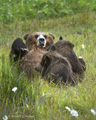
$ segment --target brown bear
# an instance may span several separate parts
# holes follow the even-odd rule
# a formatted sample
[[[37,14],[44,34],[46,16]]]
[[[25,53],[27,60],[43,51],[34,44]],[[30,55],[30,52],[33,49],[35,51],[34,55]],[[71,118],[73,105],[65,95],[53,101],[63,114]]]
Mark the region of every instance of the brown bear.
[[[38,65],[40,65],[41,60],[43,56],[46,52],[46,48],[54,43],[54,40],[55,38],[53,34],[47,34],[43,32],[35,32],[31,34],[25,34],[24,36],[25,42],[26,40],[25,46],[27,46],[28,50],[26,54],[20,56],[19,59],[20,57],[20,63],[19,61],[20,66],[22,69],[23,70],[29,75],[27,76],[32,76],[36,73],[37,75],[36,67],[37,69]],[[12,49],[11,48],[11,53],[9,54],[13,53],[12,50],[13,51],[17,48],[18,48],[19,45],[20,47],[20,42],[17,41],[17,44],[13,42],[13,43],[12,47],[14,44],[14,49]],[[19,47],[19,52],[20,54],[20,50],[24,47],[22,45],[21,48]]]
[[[62,55],[62,56],[67,58],[70,63],[72,67],[72,71],[79,74],[83,74],[84,72],[84,70],[82,66],[81,60],[78,59],[73,49],[74,48],[74,44],[69,41],[61,40],[59,40],[59,41],[52,45],[50,48],[51,51],[55,51]]]

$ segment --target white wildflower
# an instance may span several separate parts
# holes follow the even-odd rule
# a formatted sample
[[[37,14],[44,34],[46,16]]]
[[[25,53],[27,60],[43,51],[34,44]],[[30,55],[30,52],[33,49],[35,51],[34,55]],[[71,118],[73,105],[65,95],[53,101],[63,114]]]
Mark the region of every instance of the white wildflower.
[[[3,118],[3,120],[8,120],[8,118],[6,114]]]
[[[92,109],[90,110],[93,115],[96,115],[96,113],[94,109]]]
[[[29,108],[28,104],[26,104],[26,107]]]
[[[43,95],[41,96],[44,96],[44,92]]]
[[[71,109],[67,106],[64,108],[67,109],[69,111],[71,111]]]
[[[82,58],[82,56],[79,56],[79,58]]]
[[[42,96],[51,95],[51,93],[48,93],[44,94],[44,92]]]
[[[71,110],[70,113],[72,116],[78,117],[78,112],[75,110]]]
[[[83,50],[85,47],[85,45],[83,43],[82,46]]]
[[[33,8],[34,7],[37,5],[33,4]]]
[[[32,11],[32,9],[29,10]]]
[[[16,87],[15,87],[11,90],[14,92],[16,92],[18,88]]]
[[[14,15],[10,14],[11,17]]]
[[[9,3],[7,6],[10,7]]]

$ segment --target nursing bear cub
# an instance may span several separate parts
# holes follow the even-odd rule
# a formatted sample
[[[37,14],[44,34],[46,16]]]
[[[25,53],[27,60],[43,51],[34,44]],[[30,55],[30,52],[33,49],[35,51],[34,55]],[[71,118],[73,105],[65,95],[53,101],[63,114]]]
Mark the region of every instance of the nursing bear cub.
[[[84,72],[85,69],[82,67],[85,67],[85,63],[83,59],[80,58],[80,61],[77,57],[73,49],[74,45],[71,42],[62,40],[60,38],[60,40],[51,46],[49,51],[45,54],[44,55],[42,59],[41,64],[43,68],[42,73],[42,77],[50,81],[51,80],[56,83],[60,83],[61,84],[63,82],[67,84],[73,84],[77,83],[77,82],[82,80],[82,79]]]
[[[34,76],[35,72],[37,74],[36,68],[40,65],[41,60],[43,56],[46,52],[47,47],[48,47],[54,43],[54,40],[55,38],[53,34],[48,34],[41,32],[35,32],[31,34],[25,34],[24,36],[25,44],[22,40],[22,39],[19,38],[14,41],[11,48],[10,57],[11,62],[12,60],[16,62],[16,61],[20,60],[19,63],[21,69],[25,71],[25,73],[29,76]]]
[[[42,59],[41,64],[43,67],[42,76],[43,78],[48,80],[49,81],[53,80],[54,83],[58,83],[62,84],[64,81],[67,85],[68,84],[73,82],[72,78],[73,78],[72,72],[72,68],[71,65],[67,59],[67,58],[64,57],[58,53],[54,51],[50,52],[52,51],[50,51],[44,55]]]

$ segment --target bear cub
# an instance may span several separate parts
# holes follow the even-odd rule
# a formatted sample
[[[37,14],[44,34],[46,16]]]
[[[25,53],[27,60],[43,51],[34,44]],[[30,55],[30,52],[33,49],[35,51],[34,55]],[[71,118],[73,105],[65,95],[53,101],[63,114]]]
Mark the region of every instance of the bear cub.
[[[72,80],[74,79],[73,76],[72,72],[72,68],[69,62],[66,57],[64,57],[58,53],[54,51],[52,52],[48,51],[50,52],[48,52],[45,54],[44,55],[42,59],[41,64],[43,68],[42,73],[42,78],[49,80],[47,81],[52,81],[52,79],[54,83],[59,83],[61,85],[62,83],[66,83],[67,85],[69,84],[73,84],[74,81]]]
[[[13,60],[15,62],[19,60],[17,59],[21,59],[28,51],[28,50],[27,46],[26,46],[21,38],[17,38],[16,41],[15,39],[11,47],[10,58],[11,62]]]
[[[78,81],[82,81],[82,79],[84,74],[85,68],[84,70],[85,66],[86,68],[85,63],[83,59],[79,59],[76,55],[73,49],[74,48],[74,44],[69,41],[62,40],[62,36],[60,39],[60,40],[51,46],[50,47],[49,51],[44,55],[41,62],[41,66],[43,67],[42,76],[43,78],[48,79],[48,80],[53,79],[53,82],[61,82],[59,83],[65,82],[67,84],[74,84],[78,82]]]

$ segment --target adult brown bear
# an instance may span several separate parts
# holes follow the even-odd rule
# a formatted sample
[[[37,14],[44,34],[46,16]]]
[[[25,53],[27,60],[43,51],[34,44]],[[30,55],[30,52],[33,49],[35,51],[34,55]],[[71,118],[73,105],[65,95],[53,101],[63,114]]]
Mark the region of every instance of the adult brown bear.
[[[17,39],[13,42],[10,54],[10,58],[11,60],[13,59],[15,61],[18,61],[19,57],[20,59],[20,66],[25,72],[26,73],[30,76],[32,76],[36,73],[37,73],[36,69],[40,64],[41,60],[43,56],[46,52],[47,47],[48,47],[54,43],[54,40],[55,38],[53,34],[47,34],[43,32],[35,32],[31,34],[25,34],[24,37],[25,42],[26,40],[25,44],[22,40],[18,39]],[[14,58],[18,58],[15,60],[14,59]]]

